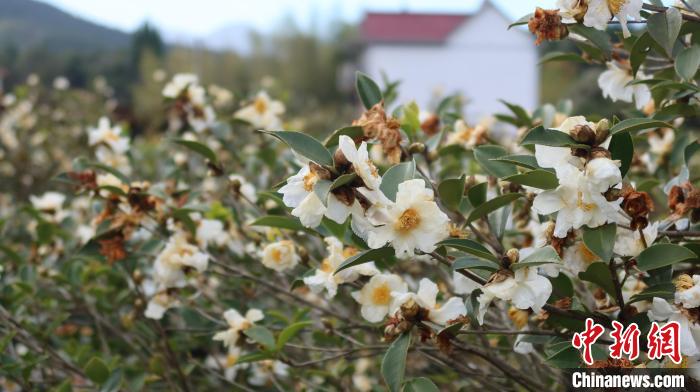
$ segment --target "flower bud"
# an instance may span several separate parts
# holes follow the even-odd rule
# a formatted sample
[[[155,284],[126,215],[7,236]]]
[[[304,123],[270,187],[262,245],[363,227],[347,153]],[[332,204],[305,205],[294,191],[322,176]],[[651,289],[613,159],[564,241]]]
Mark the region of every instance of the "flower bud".
[[[608,138],[609,134],[610,125],[608,119],[602,119],[597,123],[595,135],[595,145],[600,145]]]
[[[518,249],[512,248],[506,252],[506,256],[511,264],[516,264],[519,260],[519,253]]]
[[[589,145],[593,145],[595,141],[596,137],[596,133],[587,125],[583,124],[579,124],[574,127],[569,133],[572,138],[577,142],[583,144]]]
[[[141,284],[144,278],[144,276],[143,272],[139,269],[135,269],[132,274],[132,278],[134,281],[134,283],[138,285]]]

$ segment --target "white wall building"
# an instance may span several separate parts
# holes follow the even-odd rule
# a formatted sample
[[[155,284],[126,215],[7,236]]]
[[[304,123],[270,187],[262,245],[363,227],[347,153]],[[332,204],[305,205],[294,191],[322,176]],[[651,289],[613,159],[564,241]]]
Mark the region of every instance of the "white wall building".
[[[360,27],[364,46],[360,67],[376,80],[380,80],[381,73],[385,72],[390,80],[400,80],[398,103],[404,103],[414,99],[423,110],[434,109],[437,96],[443,97],[458,92],[469,102],[465,109],[470,121],[477,121],[482,117],[498,112],[507,112],[507,108],[497,100],[502,99],[522,106],[531,111],[538,105],[539,93],[538,53],[533,38],[525,31],[515,28],[507,31],[510,20],[488,0],[484,0],[480,9],[470,14],[367,13]]]

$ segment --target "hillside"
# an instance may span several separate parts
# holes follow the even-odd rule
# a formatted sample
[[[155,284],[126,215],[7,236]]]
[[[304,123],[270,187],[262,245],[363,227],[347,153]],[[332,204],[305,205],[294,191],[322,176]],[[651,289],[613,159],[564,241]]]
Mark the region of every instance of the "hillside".
[[[61,50],[72,49],[80,51],[92,51],[100,49],[115,49],[125,47],[129,44],[129,35],[119,30],[104,27],[74,16],[46,3],[33,0],[0,0],[0,48],[8,46],[15,46],[21,49],[39,46],[44,46],[52,50]]]

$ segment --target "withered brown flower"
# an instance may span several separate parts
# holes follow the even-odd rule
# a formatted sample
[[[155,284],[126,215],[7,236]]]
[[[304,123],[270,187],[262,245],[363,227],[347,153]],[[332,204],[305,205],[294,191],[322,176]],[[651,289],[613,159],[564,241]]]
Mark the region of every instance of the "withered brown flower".
[[[401,139],[400,124],[398,120],[392,117],[388,117],[384,109],[383,101],[376,104],[368,110],[358,119],[353,121],[353,125],[363,127],[364,135],[367,139],[375,139],[380,142],[384,153],[387,157],[388,161],[392,163],[400,163],[402,150],[400,146]]]
[[[561,16],[559,14],[559,10],[547,10],[537,7],[535,12],[527,24],[530,32],[536,35],[536,39],[535,44],[538,45],[544,40],[560,40],[568,36],[568,29],[562,22]]]

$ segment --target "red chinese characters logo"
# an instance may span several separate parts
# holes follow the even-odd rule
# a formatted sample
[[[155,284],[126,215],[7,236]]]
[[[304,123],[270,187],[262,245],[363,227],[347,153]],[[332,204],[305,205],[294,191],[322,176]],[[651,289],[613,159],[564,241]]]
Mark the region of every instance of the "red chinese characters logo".
[[[677,364],[681,362],[680,345],[680,325],[676,322],[669,322],[661,326],[654,321],[647,335],[647,350],[649,359],[661,359],[667,357]],[[636,323],[631,323],[627,327],[616,321],[612,321],[613,330],[609,333],[614,342],[609,347],[610,358],[621,359],[623,354],[627,355],[630,361],[638,358],[640,352],[639,341],[641,331]],[[574,348],[581,349],[584,362],[588,365],[593,365],[592,345],[603,335],[605,328],[588,317],[585,323],[585,330],[572,335],[572,344]]]

